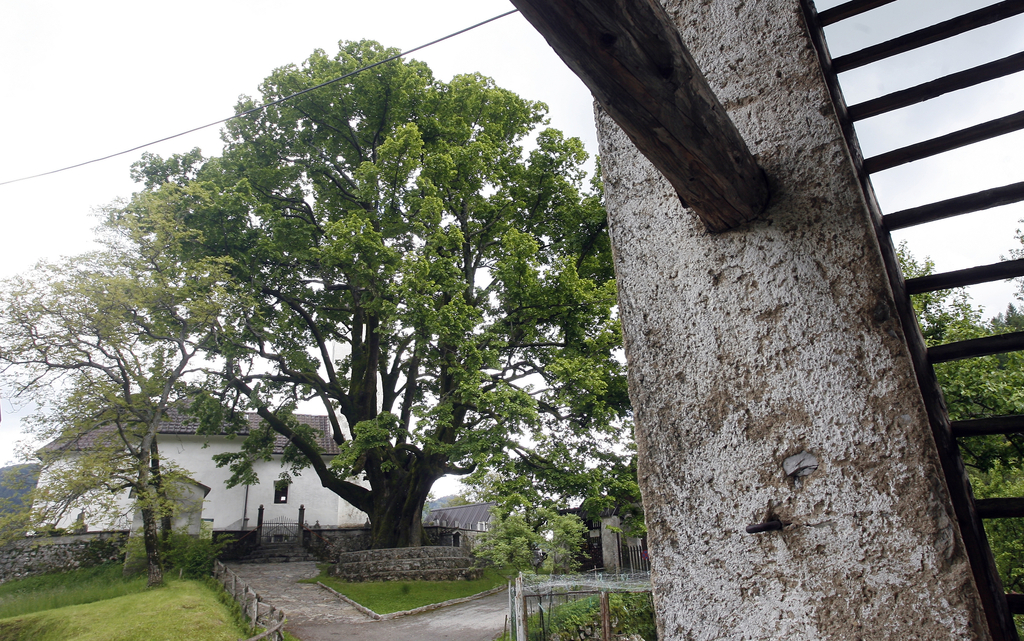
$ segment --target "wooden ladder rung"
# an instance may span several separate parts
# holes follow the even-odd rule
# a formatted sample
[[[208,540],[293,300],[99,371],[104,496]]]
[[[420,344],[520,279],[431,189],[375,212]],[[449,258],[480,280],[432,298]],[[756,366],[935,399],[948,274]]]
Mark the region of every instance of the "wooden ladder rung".
[[[966,286],[1024,276],[1024,258],[1010,261],[1002,261],[998,263],[931,275],[910,279],[905,282],[907,294],[911,295]]]
[[[1003,0],[1005,1],[963,15],[867,48],[833,59],[833,68],[837,74],[943,40],[980,27],[988,25],[1024,12],[1024,4],[1018,0]]]
[[[1022,52],[963,71],[947,75],[938,79],[847,107],[849,118],[855,121],[872,117],[925,101],[955,91],[979,84],[1024,70],[1024,52]]]
[[[1012,184],[896,212],[883,216],[883,221],[887,230],[891,231],[965,214],[1024,201],[1024,181]]]
[[[1024,111],[1022,111],[915,144],[890,151],[864,160],[864,170],[869,173],[875,173],[904,164],[916,161],[948,151],[986,140],[1024,128]]]
[[[977,515],[983,519],[1014,518],[1019,518],[1024,517],[1024,498],[991,498],[989,499],[977,499],[975,502]]]
[[[1007,434],[1024,433],[1024,415],[1005,415],[1000,416],[951,422],[950,426],[954,437],[960,438],[964,437]]]
[[[1006,597],[1008,609],[1011,614],[1024,614],[1024,594],[1014,593],[1006,593]]]
[[[818,14],[820,25],[826,26],[866,12],[875,8],[897,1],[895,0],[853,0],[840,5],[823,11]]]
[[[937,363],[1009,352],[1024,350],[1024,332],[1012,332],[940,345],[928,348],[928,359],[933,364]]]

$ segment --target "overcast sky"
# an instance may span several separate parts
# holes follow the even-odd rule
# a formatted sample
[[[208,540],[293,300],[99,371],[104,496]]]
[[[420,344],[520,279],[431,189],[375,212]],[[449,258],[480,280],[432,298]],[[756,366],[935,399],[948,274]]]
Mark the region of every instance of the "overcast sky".
[[[69,165],[122,150],[228,116],[240,94],[256,95],[259,82],[275,67],[304,60],[317,47],[334,54],[339,40],[368,38],[405,50],[512,9],[506,0],[379,0],[375,2],[292,0],[286,5],[265,0],[180,0],[172,4],[121,0],[0,2],[0,85],[5,89],[0,108],[0,182]],[[129,166],[143,153],[139,151],[68,172],[0,187],[0,278],[23,272],[40,259],[80,253],[91,248],[92,209],[132,194]],[[549,105],[552,125],[582,139],[591,153],[597,152],[590,94],[521,16],[513,15],[413,55],[429,64],[438,78],[448,80],[454,74],[477,71],[493,77],[499,85]],[[874,181],[885,212],[1021,180],[1023,136],[1019,134],[878,175]],[[844,89],[851,104],[1024,49],[1024,18],[1018,18],[843,76]],[[867,156],[1021,110],[1024,82],[1019,75],[916,107],[901,115],[876,118],[861,124],[861,141]],[[1024,208],[1011,206],[901,234],[919,257],[930,255],[942,270],[994,262],[1020,244],[1013,237]],[[827,30],[835,56],[997,1],[993,0],[902,0]],[[219,131],[216,127],[146,149],[164,156],[198,147],[208,156],[220,153]],[[19,437],[18,412],[0,390],[0,464],[13,459],[13,442]],[[971,288],[976,300],[994,314],[1012,300],[1012,285],[1002,284]],[[837,0],[823,0],[819,10],[842,3]]]

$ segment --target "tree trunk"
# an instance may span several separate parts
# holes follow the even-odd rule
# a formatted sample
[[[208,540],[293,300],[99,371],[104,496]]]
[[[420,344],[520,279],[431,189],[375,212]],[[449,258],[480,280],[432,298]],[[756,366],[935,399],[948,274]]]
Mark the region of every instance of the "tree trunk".
[[[415,475],[414,477],[404,476],[400,479],[394,479],[380,487],[373,486],[373,505],[369,514],[371,530],[371,549],[410,547],[416,547],[429,544],[422,527],[422,511],[431,487],[436,479],[429,476]]]
[[[150,455],[151,457],[151,476],[156,493],[157,498],[161,507],[160,526],[160,532],[161,538],[165,543],[168,539],[173,528],[172,516],[167,509],[168,502],[160,468],[160,460],[157,439],[154,438]]]
[[[148,574],[147,587],[153,587],[163,584],[162,564],[160,555],[158,525],[155,510],[150,507],[143,507],[141,511],[143,519],[143,536],[147,560]]]

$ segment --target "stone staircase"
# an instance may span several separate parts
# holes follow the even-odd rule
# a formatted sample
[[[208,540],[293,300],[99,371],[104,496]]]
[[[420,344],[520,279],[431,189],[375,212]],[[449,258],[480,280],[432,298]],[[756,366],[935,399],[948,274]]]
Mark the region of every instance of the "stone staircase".
[[[311,554],[298,543],[268,543],[252,549],[245,557],[236,561],[238,563],[280,563],[310,561],[318,561],[319,559]]]

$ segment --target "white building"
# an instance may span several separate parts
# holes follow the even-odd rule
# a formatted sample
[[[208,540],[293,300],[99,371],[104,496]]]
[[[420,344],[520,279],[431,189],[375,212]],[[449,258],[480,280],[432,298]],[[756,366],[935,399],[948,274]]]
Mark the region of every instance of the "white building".
[[[296,522],[300,506],[304,506],[304,521],[309,524],[317,523],[324,528],[362,526],[368,521],[366,514],[323,487],[314,471],[307,469],[298,475],[292,474],[291,485],[276,488],[278,477],[286,468],[281,467],[281,456],[287,442],[284,437],[277,435],[272,461],[255,461],[254,467],[259,479],[259,484],[228,488],[225,483],[232,474],[227,467],[217,467],[213,457],[217,454],[237,452],[247,432],[243,431],[236,437],[196,435],[196,423],[183,420],[175,413],[160,426],[158,440],[160,456],[185,472],[196,484],[209,489],[202,504],[201,520],[214,530],[249,530],[256,527],[259,506],[264,506],[264,522]],[[129,509],[130,500],[127,491],[119,503],[125,507],[115,519],[87,506],[76,506],[59,525],[63,527],[81,527],[80,514],[84,511],[84,524],[91,530],[127,529],[134,516]],[[299,423],[309,425],[320,434],[319,443],[326,463],[338,453],[327,416],[295,415]],[[73,447],[65,447],[69,454],[89,448],[90,438],[80,438]],[[251,413],[248,417],[252,429],[259,425],[260,418]],[[46,483],[45,473],[39,483]],[[46,448],[54,448],[57,444],[52,443]]]

